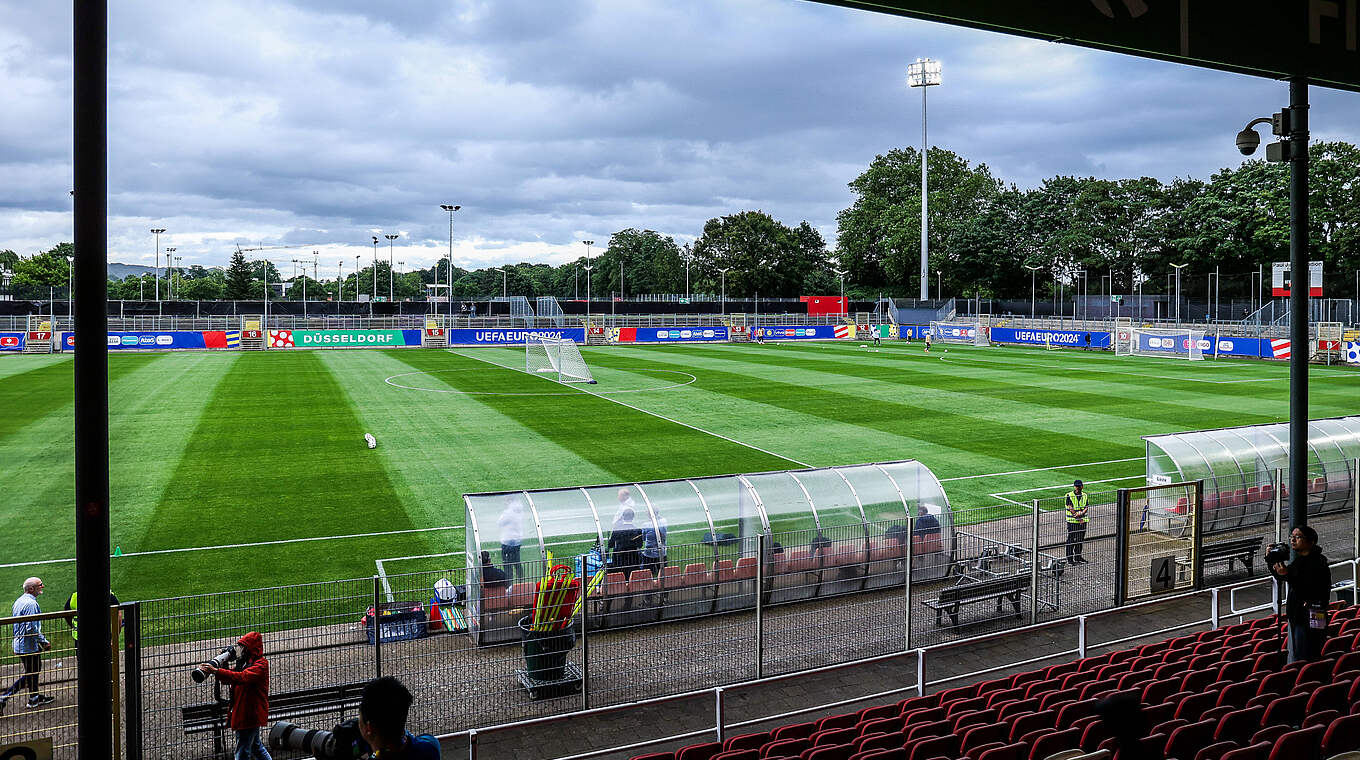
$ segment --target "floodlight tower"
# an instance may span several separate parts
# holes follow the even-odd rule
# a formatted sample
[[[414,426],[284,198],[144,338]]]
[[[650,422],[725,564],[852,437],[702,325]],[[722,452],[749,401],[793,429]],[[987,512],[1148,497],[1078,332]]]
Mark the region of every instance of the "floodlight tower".
[[[1023,267],[1031,271],[1031,320],[1035,320],[1035,306],[1036,282],[1035,277],[1037,270],[1042,267],[1036,265],[1022,265]]]
[[[1173,264],[1169,265],[1175,270],[1175,297],[1176,301],[1175,308],[1176,324],[1178,328],[1181,321],[1180,309],[1181,293],[1181,271],[1184,267],[1188,266],[1188,262],[1181,264]]]
[[[832,272],[839,276],[840,282],[840,299],[843,309],[843,313],[848,313],[848,306],[845,301],[844,290],[844,277],[848,270],[839,270],[833,269]]]
[[[448,286],[446,289],[446,300],[449,305],[448,312],[451,318],[452,313],[451,304],[451,286],[452,282],[451,271],[453,263],[452,259],[453,251],[453,213],[461,209],[461,205],[441,204],[439,207],[449,213],[449,230],[448,245],[449,277]],[[438,263],[436,262],[434,269],[434,276],[435,292],[437,292],[438,280]]]
[[[928,200],[927,191],[928,163],[927,100],[926,95],[928,87],[941,85],[941,62],[927,58],[908,65],[908,83],[910,87],[921,89],[922,95],[921,210],[921,256],[920,273],[921,277],[920,296],[921,300],[928,300]]]
[[[589,329],[590,309],[592,293],[592,285],[591,274],[593,267],[591,256],[591,248],[594,244],[594,240],[583,240],[582,243],[586,246],[587,252],[587,262],[583,267],[587,272],[587,287],[586,310],[586,317],[587,329]]]
[[[156,259],[155,270],[156,302],[160,302],[159,283],[159,256],[160,252],[159,239],[159,235],[167,231],[165,228],[154,228],[149,231],[155,236]]]

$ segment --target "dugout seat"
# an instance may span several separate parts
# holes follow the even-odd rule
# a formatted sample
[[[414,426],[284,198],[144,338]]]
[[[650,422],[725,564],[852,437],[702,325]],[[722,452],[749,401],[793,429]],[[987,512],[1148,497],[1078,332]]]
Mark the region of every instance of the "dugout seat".
[[[903,543],[895,540],[883,538],[874,538],[869,541],[869,558],[868,575],[864,585],[866,589],[901,586],[905,583],[905,555]]]
[[[663,581],[667,592],[666,603],[661,612],[663,619],[681,618],[707,614],[713,612],[714,594],[714,576],[705,563],[688,563],[678,578]]]
[[[821,576],[821,584],[818,590],[818,597],[863,590],[868,559],[865,540],[834,541],[831,546],[822,556],[823,570]]]
[[[717,582],[717,607],[718,611],[753,608],[755,604],[755,581],[757,561],[755,557],[741,557],[734,563],[730,560],[719,560],[716,566]]]
[[[771,604],[812,598],[816,593],[819,580],[818,563],[807,547],[789,547],[775,557],[785,557],[776,563],[780,570],[771,578],[771,589],[768,599]]]

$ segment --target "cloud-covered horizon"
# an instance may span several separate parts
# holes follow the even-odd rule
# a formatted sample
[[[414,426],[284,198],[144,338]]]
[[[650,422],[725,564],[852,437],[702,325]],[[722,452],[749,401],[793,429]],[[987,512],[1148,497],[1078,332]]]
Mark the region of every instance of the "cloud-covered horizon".
[[[222,265],[235,247],[296,245],[267,253],[277,263],[319,251],[323,269],[372,255],[371,236],[397,232],[394,254],[410,270],[448,254],[449,218],[439,203],[461,204],[454,218],[454,261],[474,267],[529,260],[559,263],[584,253],[580,242],[636,226],[691,241],[708,218],[758,208],[791,225],[807,219],[834,246],[836,214],[852,201],[846,186],[878,153],[921,142],[921,96],[904,84],[906,63],[922,56],[943,60],[944,84],[928,91],[930,141],[1025,189],[1053,176],[1202,178],[1241,161],[1231,141],[1243,124],[1288,102],[1284,83],[794,0],[562,0],[461,0],[376,6],[356,1],[209,0],[191,5],[143,0],[110,8],[109,109],[109,259],[150,265],[156,254],[151,228],[189,264]],[[0,83],[8,113],[0,131],[0,244],[27,256],[71,237],[71,12],[69,4],[0,2]],[[1313,139],[1360,142],[1360,95],[1312,88]]]

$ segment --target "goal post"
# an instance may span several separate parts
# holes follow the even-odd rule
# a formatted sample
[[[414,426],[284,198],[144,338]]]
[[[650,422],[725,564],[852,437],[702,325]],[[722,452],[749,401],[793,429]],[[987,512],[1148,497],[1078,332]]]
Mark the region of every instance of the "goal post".
[[[1189,329],[1175,329],[1130,327],[1127,350],[1121,352],[1116,334],[1116,352],[1121,355],[1154,356],[1198,361],[1203,359],[1203,351],[1205,334],[1203,330]]]
[[[1131,354],[1132,350],[1133,326],[1131,317],[1117,317],[1115,320],[1115,327],[1113,335],[1114,348],[1117,356]]]
[[[979,330],[978,322],[954,322],[932,321],[930,325],[931,334],[934,342],[941,343],[950,343],[970,345],[988,345],[985,330]]]
[[[526,351],[525,364],[525,373],[543,375],[562,383],[596,383],[575,342],[568,338],[559,338],[530,332],[526,333],[525,344]]]

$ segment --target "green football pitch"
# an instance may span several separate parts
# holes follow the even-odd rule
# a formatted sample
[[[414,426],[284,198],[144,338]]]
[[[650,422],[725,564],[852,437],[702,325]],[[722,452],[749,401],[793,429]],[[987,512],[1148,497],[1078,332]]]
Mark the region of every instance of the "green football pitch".
[[[1135,483],[1143,472],[1141,435],[1287,420],[1289,368],[1281,363],[1227,360],[1194,362],[1018,348],[937,347],[925,355],[920,344],[886,344],[879,350],[843,343],[622,347],[583,350],[599,384],[569,387],[512,369],[523,364],[523,348],[118,354],[109,357],[112,518],[113,586],[124,601],[370,576],[381,559],[392,573],[434,569],[450,560],[394,560],[463,550],[463,493],[646,480],[915,458],[940,476],[956,511],[1063,493],[1075,476],[1110,487]],[[17,592],[24,576],[43,575],[57,608],[74,584],[72,362],[70,356],[0,358],[0,516],[7,528],[0,586]],[[1321,366],[1312,370],[1311,416],[1335,416],[1360,412],[1360,373]],[[367,449],[364,433],[375,435],[379,448]]]

